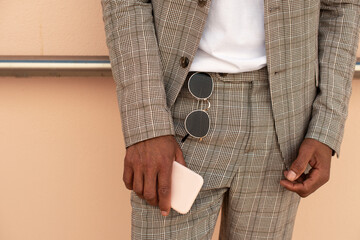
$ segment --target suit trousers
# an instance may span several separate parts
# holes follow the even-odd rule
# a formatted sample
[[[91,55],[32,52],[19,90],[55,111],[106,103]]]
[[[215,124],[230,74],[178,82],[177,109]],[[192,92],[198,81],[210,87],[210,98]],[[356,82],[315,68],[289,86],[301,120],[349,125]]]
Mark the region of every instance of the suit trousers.
[[[131,228],[132,239],[151,239],[155,240],[168,239],[188,240],[193,239],[212,239],[215,225],[221,209],[220,240],[264,239],[279,240],[286,240],[291,239],[296,214],[300,200],[300,196],[293,192],[287,190],[280,185],[280,180],[284,178],[283,172],[288,164],[283,161],[277,140],[272,112],[271,99],[269,88],[267,67],[248,72],[223,74],[216,72],[206,72],[214,79],[214,90],[209,100],[212,106],[207,110],[210,117],[210,131],[201,141],[190,136],[184,142],[180,141],[186,134],[184,120],[187,114],[201,106],[188,90],[187,82],[190,72],[171,110],[174,122],[176,140],[181,147],[187,167],[204,177],[204,184],[189,212],[185,214],[181,214],[172,209],[167,217],[162,216],[158,207],[149,204],[131,191],[131,204],[132,208],[131,221]]]

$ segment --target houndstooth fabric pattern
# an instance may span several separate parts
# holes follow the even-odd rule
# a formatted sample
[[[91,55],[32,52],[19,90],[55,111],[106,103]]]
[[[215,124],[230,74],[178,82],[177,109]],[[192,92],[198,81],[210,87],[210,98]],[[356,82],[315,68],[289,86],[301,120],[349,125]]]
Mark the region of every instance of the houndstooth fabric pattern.
[[[175,138],[182,149],[185,161],[188,167],[199,174],[204,178],[204,184],[192,207],[188,213],[184,215],[178,213],[172,209],[167,217],[162,216],[158,207],[150,205],[131,191],[132,220],[132,239],[158,240],[165,239],[189,240],[194,239],[211,240],[221,207],[221,217],[220,240],[260,239],[283,240],[291,239],[296,214],[300,198],[296,193],[287,190],[279,184],[288,163],[283,161],[276,136],[267,72],[267,67],[255,71],[228,75],[224,77],[216,73],[208,73],[214,78],[214,90],[212,95],[209,99],[211,106],[208,110],[211,124],[208,135],[200,141],[190,136],[181,144],[181,139],[186,135],[184,120],[187,114],[197,108],[198,102],[189,92],[185,83],[171,109],[175,128]]]
[[[272,105],[277,136],[284,161],[291,161],[295,159],[300,145],[304,137],[313,138],[328,145],[339,155],[351,89],[351,82],[355,67],[357,45],[359,38],[360,12],[360,0],[264,0],[264,19],[266,54]],[[113,75],[116,87],[124,137],[126,147],[147,139],[163,135],[175,134],[174,126],[170,110],[176,99],[184,82],[197,49],[211,4],[210,0],[102,0],[103,18]],[[184,59],[188,59],[188,64],[183,64]]]

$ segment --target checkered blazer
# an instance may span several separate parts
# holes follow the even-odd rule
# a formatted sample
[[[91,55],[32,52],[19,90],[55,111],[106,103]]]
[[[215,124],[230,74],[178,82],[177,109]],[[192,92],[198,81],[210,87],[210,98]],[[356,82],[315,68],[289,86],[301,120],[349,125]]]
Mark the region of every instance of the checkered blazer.
[[[351,93],[351,83],[355,67],[357,45],[359,40],[360,12],[360,0],[264,0],[264,18],[266,53],[273,112],[278,140],[284,159],[288,161],[295,159],[300,145],[304,137],[312,138],[328,145],[339,155],[348,109],[348,104]],[[170,111],[181,89],[197,49],[212,0],[102,0],[103,18],[113,75],[116,87],[124,137],[126,147],[141,141],[163,135],[175,134],[172,116]]]

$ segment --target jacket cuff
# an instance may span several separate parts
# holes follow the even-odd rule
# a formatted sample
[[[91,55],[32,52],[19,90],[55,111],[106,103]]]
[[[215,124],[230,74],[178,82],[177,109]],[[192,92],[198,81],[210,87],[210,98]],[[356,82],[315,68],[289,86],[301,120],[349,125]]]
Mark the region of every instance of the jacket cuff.
[[[344,122],[339,119],[335,120],[333,115],[330,121],[329,114],[322,113],[312,118],[309,125],[308,130],[304,138],[311,138],[316,140],[326,145],[332,149],[332,156],[336,155],[338,159],[340,155],[340,148],[343,137],[344,131]]]
[[[322,143],[326,144],[329,148],[331,148],[332,152],[332,156],[336,155],[334,154],[336,153],[338,159],[339,157],[339,153],[337,152],[332,148],[327,144],[323,142]],[[317,140],[317,141],[321,142],[322,141],[319,139],[317,139],[313,137],[306,137],[304,138],[309,138]]]
[[[131,109],[126,109],[126,111],[121,111],[122,129],[126,148],[134,144],[142,141],[160,136],[169,135],[175,135],[174,127],[173,123],[173,119],[169,108],[163,105],[148,105],[141,108]]]

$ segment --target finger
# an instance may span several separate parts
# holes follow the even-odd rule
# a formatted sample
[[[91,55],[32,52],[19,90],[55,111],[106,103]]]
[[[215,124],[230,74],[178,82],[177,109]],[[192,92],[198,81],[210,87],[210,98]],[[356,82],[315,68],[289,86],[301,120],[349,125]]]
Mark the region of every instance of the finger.
[[[307,179],[308,175],[304,173],[302,173],[298,178],[297,180],[296,178],[296,182],[302,183]]]
[[[303,173],[298,177],[299,178],[295,180],[300,183],[301,183],[305,181],[308,175],[308,174]],[[286,178],[286,176],[288,172],[289,171],[284,171],[284,175]]]
[[[134,191],[139,197],[144,199],[143,194],[143,172],[138,169],[135,169],[134,174],[133,189]]]
[[[293,162],[291,165],[286,177],[289,181],[295,181],[306,169],[307,165],[309,162],[312,156],[312,152],[308,151],[307,149],[301,148],[300,147],[299,153],[297,157]]]
[[[123,179],[123,181],[127,189],[132,190],[133,188],[133,173],[134,175],[133,171],[132,167],[131,167],[126,164],[124,164]]]
[[[295,192],[301,196],[301,197],[305,197],[309,195],[319,188],[323,184],[321,180],[321,171],[318,169],[312,168],[306,178],[305,181],[301,182],[292,182],[288,180],[284,179],[280,181],[280,184],[289,190]]]
[[[145,173],[144,180],[144,188],[143,195],[145,200],[151,205],[156,206],[158,203],[156,187],[157,175],[157,173],[155,169],[150,169]]]
[[[167,216],[169,214],[171,205],[171,179],[172,167],[172,163],[163,167],[158,173],[158,195],[159,207],[163,216]]]
[[[175,160],[179,163],[186,167],[187,166],[185,161],[184,158],[182,150],[179,148],[177,152],[176,150],[176,157],[175,155],[176,159]]]

